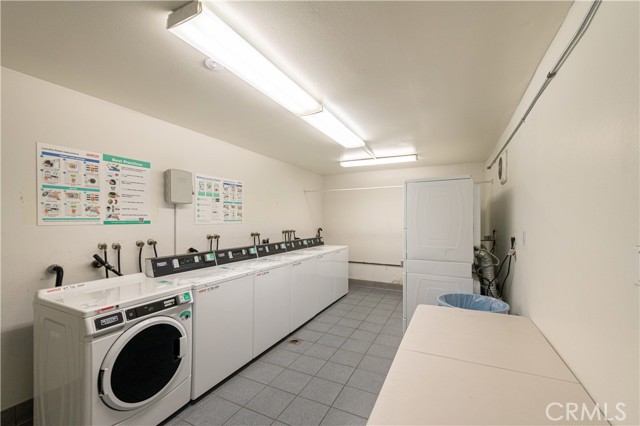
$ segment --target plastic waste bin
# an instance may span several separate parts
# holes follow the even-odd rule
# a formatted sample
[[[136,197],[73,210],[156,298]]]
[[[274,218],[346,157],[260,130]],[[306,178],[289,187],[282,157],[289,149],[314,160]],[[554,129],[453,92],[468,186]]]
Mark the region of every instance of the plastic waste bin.
[[[454,307],[471,310],[492,312],[495,313],[507,314],[510,308],[509,304],[501,300],[487,296],[470,294],[463,294],[453,293],[451,294],[443,294],[438,297],[438,306]]]

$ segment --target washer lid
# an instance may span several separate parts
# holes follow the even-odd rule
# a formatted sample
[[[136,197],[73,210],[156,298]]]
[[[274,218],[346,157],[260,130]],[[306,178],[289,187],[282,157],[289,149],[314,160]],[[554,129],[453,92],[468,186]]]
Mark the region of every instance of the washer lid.
[[[118,308],[124,308],[136,304],[166,296],[176,295],[189,290],[192,285],[176,280],[160,280],[148,278],[142,273],[130,275],[47,289],[38,291],[35,298],[35,303],[48,306],[81,317],[88,317],[105,313]]]

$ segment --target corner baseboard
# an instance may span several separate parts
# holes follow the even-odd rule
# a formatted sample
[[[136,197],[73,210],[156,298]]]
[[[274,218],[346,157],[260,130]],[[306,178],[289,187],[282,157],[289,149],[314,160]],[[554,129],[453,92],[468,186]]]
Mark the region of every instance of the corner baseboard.
[[[402,291],[402,284],[398,284],[381,282],[376,281],[364,280],[355,279],[349,278],[349,286],[360,287],[372,288],[385,290],[396,291]]]

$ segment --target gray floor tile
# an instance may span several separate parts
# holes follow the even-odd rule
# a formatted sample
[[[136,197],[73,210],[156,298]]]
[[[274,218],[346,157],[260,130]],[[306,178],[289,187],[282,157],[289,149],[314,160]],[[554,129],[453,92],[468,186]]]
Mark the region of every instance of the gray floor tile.
[[[294,333],[293,338],[311,342],[316,342],[323,334],[324,333],[303,328]]]
[[[328,331],[332,326],[332,324],[325,323],[318,321],[313,321],[309,322],[305,327],[307,329],[324,333]]]
[[[237,412],[226,422],[224,426],[267,426],[272,425],[273,419],[258,413],[249,410],[245,408],[242,408]]]
[[[297,359],[301,354],[278,348],[274,348],[268,353],[265,356],[261,357],[261,360],[272,364],[278,365],[282,367],[287,367]]]
[[[403,335],[402,331],[402,327],[401,323],[399,326],[394,325],[390,325],[387,323],[380,332],[381,334],[385,334],[402,337]]]
[[[358,368],[384,375],[386,376],[393,360],[374,357],[369,355],[365,355],[362,360],[358,366]]]
[[[245,407],[249,409],[272,418],[277,418],[295,397],[295,396],[289,393],[267,386],[250,401]]]
[[[294,343],[292,342],[293,338],[287,338],[283,343],[279,345],[279,348],[298,353],[302,354],[312,346],[313,342],[298,340]]]
[[[304,354],[320,359],[327,360],[335,353],[337,349],[332,347],[316,343],[314,343]]]
[[[335,324],[342,319],[342,317],[325,313],[323,313],[316,318],[318,321],[327,323],[331,324]]]
[[[165,423],[162,424],[162,426],[193,426],[185,420],[177,416],[170,420]],[[15,424],[15,422],[13,422],[9,423],[5,422],[0,423],[4,426],[5,425],[10,426]]]
[[[371,301],[378,302],[382,301],[382,300],[384,296],[382,295],[371,294],[368,296],[366,296],[364,300],[367,301]]]
[[[236,375],[213,392],[215,395],[240,405],[244,405],[266,386],[261,383],[248,379],[239,375]]]
[[[263,362],[258,360],[254,362],[246,368],[240,372],[240,376],[265,384],[268,384],[284,370],[284,368],[276,365]]]
[[[340,349],[356,352],[362,353],[366,353],[371,345],[371,343],[365,341],[353,339],[347,339]]]
[[[379,394],[381,388],[384,382],[386,376],[376,373],[364,370],[357,368],[353,373],[347,383],[347,386],[373,393]]]
[[[335,307],[334,308],[328,309],[326,312],[327,314],[334,315],[338,316],[343,317],[348,313],[349,313],[350,309],[346,309]]]
[[[351,339],[364,340],[362,341],[372,342],[375,340],[378,334],[376,333],[363,330],[355,330],[350,337]]]
[[[339,325],[335,325],[330,329],[329,329],[328,333],[331,334],[337,335],[343,337],[349,337],[355,330],[355,328],[347,327]]]
[[[391,310],[387,310],[376,308],[370,313],[370,315],[375,316],[385,317],[385,318],[389,319],[393,311]]]
[[[273,426],[290,426],[283,423],[276,420],[277,421],[275,421],[270,425]]]
[[[320,403],[305,399],[297,396],[278,418],[278,420],[292,426],[318,426],[329,409],[329,407]]]
[[[361,306],[373,308],[378,305],[377,304],[376,302],[372,301],[362,300],[364,301],[358,302],[360,303],[356,306]]]
[[[307,384],[311,380],[312,376],[307,374],[290,369],[286,369],[268,385],[293,394],[298,394]]]
[[[350,351],[342,349],[340,349],[328,360],[336,363],[346,365],[352,367],[357,367],[362,358],[363,358],[364,354]]]
[[[367,422],[367,419],[346,412],[335,408],[331,408],[325,416],[321,423],[322,426],[365,426]]]
[[[316,377],[318,377],[333,381],[342,384],[346,384],[355,368],[340,364],[332,362],[328,362],[316,373]]]
[[[365,319],[368,314],[369,313],[361,312],[349,312],[343,317],[350,319],[358,320],[361,321]]]
[[[343,318],[336,324],[347,327],[356,328],[360,325],[362,321],[360,320],[356,320],[347,318]]]
[[[390,319],[398,319],[402,320],[402,311],[399,312],[394,310],[390,317]]]
[[[377,398],[377,395],[347,386],[346,385],[332,406],[336,408],[364,418],[368,418]]]
[[[182,412],[179,417],[195,426],[223,425],[229,419],[242,407],[212,394],[206,397],[195,405],[189,407]]]
[[[379,334],[375,339],[375,343],[394,347],[398,348],[402,340],[402,336],[395,336],[383,334]]]
[[[371,307],[362,306],[358,305],[359,306],[354,307],[351,312],[359,313],[363,313],[368,314],[374,309]]]
[[[384,325],[375,323],[369,322],[365,320],[365,321],[362,322],[358,328],[358,329],[371,332],[378,333],[384,328]]]
[[[325,363],[325,361],[320,359],[305,355],[302,355],[295,361],[288,368],[311,375],[315,375]]]
[[[314,377],[298,395],[326,405],[331,405],[336,399],[343,387],[341,384],[317,377]]]
[[[317,343],[336,348],[338,348],[346,341],[346,337],[343,337],[331,334],[325,334],[319,339],[318,339]]]
[[[388,317],[370,314],[366,317],[365,321],[383,325],[387,323]]]
[[[383,345],[376,343],[372,344],[367,353],[367,355],[382,358],[393,360],[397,352],[397,348],[395,347]]]

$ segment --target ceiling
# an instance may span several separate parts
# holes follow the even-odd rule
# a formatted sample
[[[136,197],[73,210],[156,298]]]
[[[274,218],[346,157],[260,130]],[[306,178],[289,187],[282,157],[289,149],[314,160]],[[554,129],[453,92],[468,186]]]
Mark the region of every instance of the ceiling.
[[[441,1],[346,2],[320,1],[243,1],[208,4],[232,27],[356,132],[377,156],[418,153],[420,166],[486,161],[509,120],[542,57],[571,6],[571,2],[530,1]],[[227,71],[211,71],[203,66],[204,56],[165,30],[167,15],[186,1],[43,1],[1,1],[2,66],[88,94],[323,175],[363,170],[339,168],[338,160],[368,157],[361,149],[346,150]],[[370,168],[395,168],[404,166],[393,165]]]

